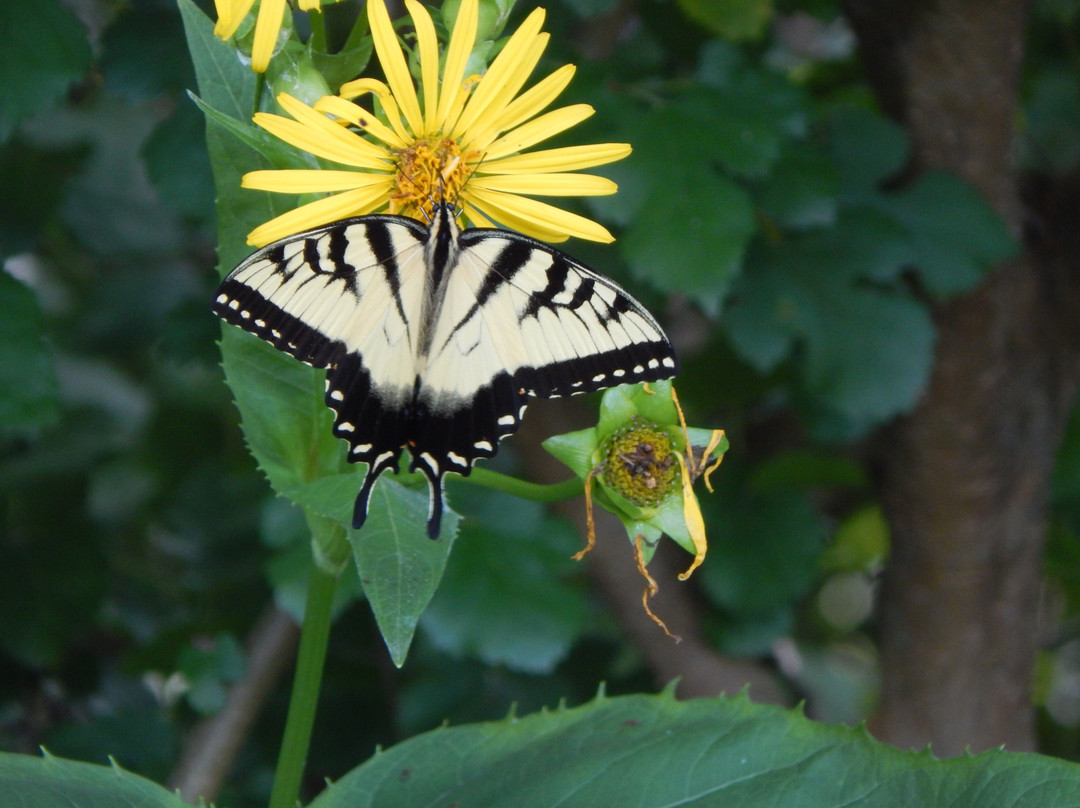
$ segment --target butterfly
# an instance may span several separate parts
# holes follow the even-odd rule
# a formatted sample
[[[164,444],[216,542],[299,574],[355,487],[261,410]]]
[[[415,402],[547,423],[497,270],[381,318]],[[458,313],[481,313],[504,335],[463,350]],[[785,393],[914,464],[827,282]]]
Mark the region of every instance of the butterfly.
[[[443,476],[450,471],[467,477],[476,459],[494,457],[500,440],[517,430],[530,396],[548,398],[590,392],[618,385],[671,378],[679,366],[669,341],[654,317],[621,287],[562,252],[534,239],[496,228],[459,228],[449,203],[435,205],[430,225],[402,216],[378,214],[345,219],[279,240],[255,252],[229,273],[218,288],[212,307],[217,316],[263,339],[302,362],[327,370],[325,402],[335,414],[333,432],[348,443],[348,461],[367,463],[367,471],[354,504],[353,528],[365,523],[372,488],[383,471],[397,470],[403,450],[411,452],[411,471],[422,472],[429,485],[428,536],[437,538],[443,509]]]

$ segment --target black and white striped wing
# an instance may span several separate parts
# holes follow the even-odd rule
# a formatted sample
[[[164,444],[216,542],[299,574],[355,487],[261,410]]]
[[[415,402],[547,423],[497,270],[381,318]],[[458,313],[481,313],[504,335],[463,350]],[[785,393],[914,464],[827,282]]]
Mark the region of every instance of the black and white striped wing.
[[[278,241],[253,254],[225,277],[213,303],[213,312],[310,365],[328,368],[326,403],[336,413],[334,432],[349,443],[348,460],[370,464],[361,494],[363,515],[373,482],[388,468],[395,469],[410,432],[410,407],[416,374],[416,353],[426,275],[424,248],[430,231],[423,224],[404,217],[374,215],[341,221]]]
[[[499,441],[517,430],[529,396],[552,397],[588,392],[620,384],[663,379],[675,375],[678,362],[655,318],[619,286],[542,242],[492,228],[457,231],[447,206],[439,206],[431,229],[404,217],[375,215],[346,220],[281,240],[253,254],[224,279],[212,307],[224,320],[253,333],[304,362],[327,369],[326,404],[335,412],[334,433],[349,443],[348,460],[369,465],[354,507],[354,528],[363,524],[372,487],[384,470],[395,469],[406,445],[413,456],[412,467],[427,477],[430,491],[429,536],[438,535],[442,507],[442,478],[449,470],[467,476],[476,459],[495,455]]]
[[[545,244],[499,229],[470,229],[460,233],[460,257],[449,279],[433,333],[418,397],[426,416],[414,431],[414,464],[432,481],[433,495],[439,490],[441,475],[450,470],[467,476],[475,459],[495,455],[499,439],[516,432],[529,396],[548,398],[590,392],[622,384],[667,379],[677,374],[677,359],[660,326],[644,307],[618,285]]]

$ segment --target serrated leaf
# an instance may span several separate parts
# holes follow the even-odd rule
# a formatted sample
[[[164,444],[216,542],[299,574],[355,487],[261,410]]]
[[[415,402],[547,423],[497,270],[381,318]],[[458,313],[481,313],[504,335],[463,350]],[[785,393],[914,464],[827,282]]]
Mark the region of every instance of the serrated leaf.
[[[367,520],[360,531],[349,530],[349,538],[362,585],[394,664],[400,667],[404,664],[419,618],[429,603],[441,579],[456,536],[459,517],[450,511],[443,513],[439,537],[434,540],[427,538],[428,497],[426,493],[380,482],[374,489]]]
[[[4,88],[0,98],[0,141],[6,140],[14,128],[38,112],[52,106],[66,91],[71,84],[83,76],[90,68],[92,55],[87,30],[68,6],[56,0],[40,0],[34,3],[12,2],[0,3],[0,85]]]
[[[962,805],[966,808],[1063,808],[1080,804],[1080,766],[1040,755],[996,751],[944,760],[879,744],[862,729],[814,723],[797,712],[752,704],[745,697],[676,701],[668,691],[662,695],[600,698],[582,707],[550,711],[494,723],[440,729],[420,735],[379,754],[329,787],[310,804],[310,808],[384,808],[461,805],[511,805],[517,808],[594,808],[598,806],[698,806],[853,808],[918,805]]]
[[[165,788],[117,766],[106,767],[47,756],[35,757],[0,752],[0,805],[28,808],[93,808],[122,805],[126,808],[191,808],[188,804]]]
[[[310,368],[251,335],[231,326],[224,326],[221,339],[224,372],[240,411],[243,431],[250,450],[276,491],[285,495],[321,476],[340,473],[344,467],[344,444],[334,436],[331,429],[333,417],[324,400],[324,372]]]

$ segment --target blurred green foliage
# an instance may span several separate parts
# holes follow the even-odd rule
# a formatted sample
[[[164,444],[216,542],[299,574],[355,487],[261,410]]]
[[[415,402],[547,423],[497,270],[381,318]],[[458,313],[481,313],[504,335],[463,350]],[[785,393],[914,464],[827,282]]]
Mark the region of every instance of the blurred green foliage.
[[[55,752],[103,763],[111,751],[126,768],[163,781],[185,730],[215,707],[242,667],[239,643],[268,602],[297,611],[310,554],[308,526],[297,508],[272,498],[243,441],[215,342],[223,336],[207,305],[218,275],[243,254],[215,254],[215,210],[203,115],[186,93],[196,87],[178,8],[171,1],[40,3],[0,3],[0,250],[6,271],[0,278],[0,749],[33,753],[42,742]],[[838,643],[870,650],[858,658],[862,677],[790,684],[826,704],[853,680],[871,700],[874,658],[864,622],[837,627],[822,616],[817,597],[836,575],[873,575],[889,547],[862,464],[859,440],[915,403],[929,371],[935,334],[927,303],[962,293],[1017,247],[976,194],[952,176],[933,173],[899,189],[894,183],[908,156],[903,132],[876,112],[850,45],[809,58],[776,35],[778,18],[809,11],[825,33],[838,23],[838,2],[739,2],[717,17],[710,2],[647,0],[636,5],[639,24],[607,36],[616,4],[605,0],[549,1],[549,68],[575,61],[580,71],[566,98],[597,107],[584,139],[629,140],[634,156],[601,171],[621,184],[618,196],[590,200],[589,209],[617,233],[615,246],[569,245],[567,250],[629,286],[662,315],[683,351],[679,389],[690,422],[725,426],[734,447],[702,503],[712,545],[707,562],[690,584],[709,609],[709,638],[722,653],[769,659],[780,641],[839,666]],[[342,585],[310,771],[312,790],[374,752],[442,722],[502,718],[514,702],[522,713],[558,702],[584,703],[605,680],[611,693],[649,690],[650,674],[568,554],[581,545],[568,526],[538,507],[461,485],[450,493],[465,518],[457,542],[433,546],[447,566],[403,670],[394,669],[362,592],[365,567]],[[1068,48],[1078,15],[1072,3],[1036,3],[1025,84],[1023,159],[1032,172],[1065,173],[1080,161],[1076,69]],[[1072,617],[1080,608],[1080,425],[1063,438],[1048,566]],[[275,694],[221,802],[234,807],[264,804],[286,696]],[[212,124],[209,141],[237,175],[258,165],[254,151]],[[274,213],[264,194],[247,194],[226,224],[240,234]],[[310,385],[316,374],[267,348],[251,367],[273,367],[283,382]],[[1047,747],[1077,754],[1080,729],[1047,719]],[[330,439],[328,413],[317,400],[302,417]],[[356,488],[354,469],[333,468],[323,485]],[[173,698],[151,684],[179,673],[184,686]],[[302,493],[313,506],[341,498],[317,486]],[[500,457],[500,468],[515,472],[513,440]],[[505,3],[486,6],[496,36]],[[278,420],[273,401],[252,405]],[[838,709],[821,717],[858,718]],[[530,9],[519,2],[510,24]]]

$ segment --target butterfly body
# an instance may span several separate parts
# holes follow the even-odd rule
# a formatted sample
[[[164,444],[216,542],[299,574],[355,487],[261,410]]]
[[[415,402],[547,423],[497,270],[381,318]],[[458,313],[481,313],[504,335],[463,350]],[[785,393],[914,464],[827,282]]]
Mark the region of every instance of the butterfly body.
[[[409,448],[412,468],[428,478],[430,495],[428,534],[437,537],[442,509],[442,478],[448,471],[468,476],[475,459],[494,456],[500,440],[517,430],[529,396],[552,397],[588,392],[620,384],[669,378],[677,372],[677,360],[663,332],[652,316],[620,287],[546,244],[501,229],[459,229],[448,205],[439,204],[430,227],[408,217],[373,215],[347,219],[284,239],[259,250],[231,271],[219,288],[212,308],[220,317],[251,332],[302,361],[327,370],[326,403],[335,412],[334,433],[349,443],[348,460],[369,464],[354,510],[354,528],[363,524],[373,484],[386,469],[397,470],[402,450]]]

